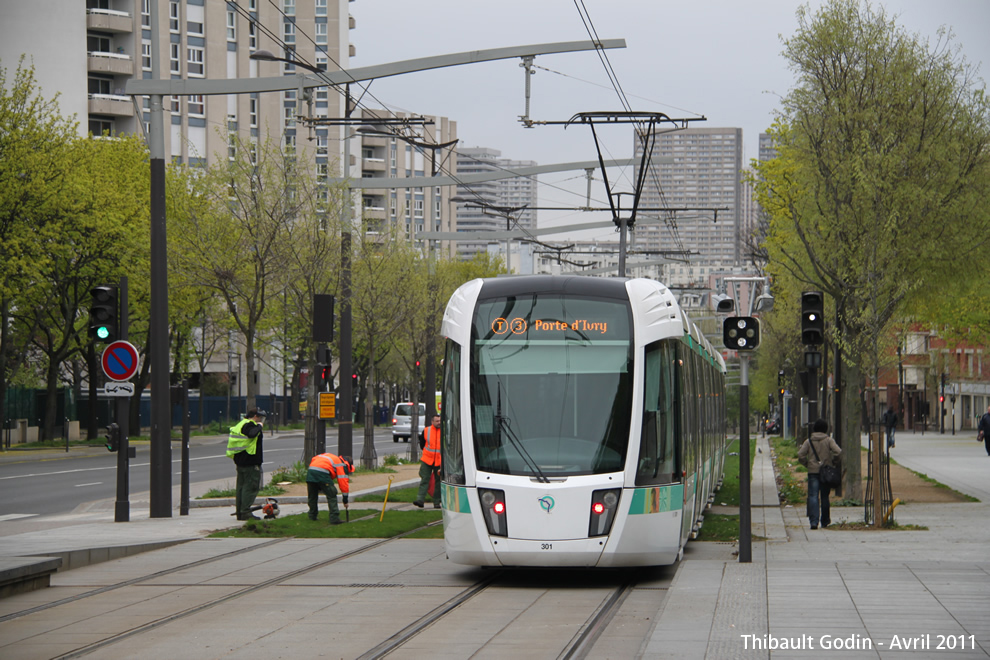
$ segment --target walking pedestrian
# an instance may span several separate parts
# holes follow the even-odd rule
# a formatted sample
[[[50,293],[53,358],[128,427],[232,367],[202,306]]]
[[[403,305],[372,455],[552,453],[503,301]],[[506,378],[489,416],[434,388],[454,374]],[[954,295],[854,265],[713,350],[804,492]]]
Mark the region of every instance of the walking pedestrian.
[[[426,428],[420,436],[419,442],[422,452],[421,457],[420,474],[421,480],[417,499],[412,503],[416,506],[422,508],[428,491],[431,475],[434,481],[434,490],[432,497],[434,508],[441,508],[441,473],[441,450],[440,415],[434,415],[430,426]]]
[[[898,417],[891,406],[887,410],[882,416],[881,420],[886,430],[888,450],[895,446],[895,433]]]
[[[831,525],[829,495],[831,487],[820,482],[819,473],[822,465],[835,465],[841,453],[841,449],[828,434],[828,423],[820,418],[813,423],[811,437],[805,441],[798,452],[798,461],[807,468],[808,474],[807,482],[808,486],[807,513],[812,531],[817,529],[820,521],[823,528]]]
[[[337,501],[337,490],[334,485],[335,481],[342,495],[342,499],[345,509],[348,509],[349,479],[348,475],[354,473],[354,467],[350,457],[342,457],[327,452],[313,457],[307,471],[308,518],[315,522],[318,517],[318,511],[319,493],[323,493],[327,501],[329,512],[329,521],[331,525],[337,525],[341,523]]]
[[[265,411],[252,409],[247,412],[246,416],[230,429],[226,455],[234,460],[236,468],[236,520],[259,520],[249,509],[253,505],[261,486],[261,466],[263,462],[263,425],[266,415]]]
[[[982,436],[988,456],[990,456],[990,405],[988,405],[987,412],[982,416],[978,426],[978,433],[982,434]]]

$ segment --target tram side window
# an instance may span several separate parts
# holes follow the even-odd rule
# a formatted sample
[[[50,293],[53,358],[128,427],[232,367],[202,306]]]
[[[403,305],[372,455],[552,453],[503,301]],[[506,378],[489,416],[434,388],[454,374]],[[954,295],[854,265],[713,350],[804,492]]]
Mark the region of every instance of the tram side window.
[[[636,486],[641,486],[674,482],[678,473],[675,428],[676,407],[674,377],[674,352],[668,340],[649,345],[645,352],[644,389],[644,414],[636,481]]]
[[[442,449],[444,481],[453,484],[465,484],[463,453],[461,441],[460,371],[461,359],[461,347],[448,339],[445,354],[441,405],[442,417]]]

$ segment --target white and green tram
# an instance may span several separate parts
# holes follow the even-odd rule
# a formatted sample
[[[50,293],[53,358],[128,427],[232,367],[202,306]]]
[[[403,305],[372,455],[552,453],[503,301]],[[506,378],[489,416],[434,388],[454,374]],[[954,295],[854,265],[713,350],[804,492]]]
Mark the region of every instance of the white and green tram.
[[[682,310],[670,290],[655,280],[572,276],[515,276],[470,281],[455,291],[446,308],[442,330],[446,339],[442,401],[443,509],[446,552],[451,561],[467,565],[514,566],[609,567],[670,564],[678,560],[688,539],[699,529],[705,509],[720,482],[725,451],[725,363]]]

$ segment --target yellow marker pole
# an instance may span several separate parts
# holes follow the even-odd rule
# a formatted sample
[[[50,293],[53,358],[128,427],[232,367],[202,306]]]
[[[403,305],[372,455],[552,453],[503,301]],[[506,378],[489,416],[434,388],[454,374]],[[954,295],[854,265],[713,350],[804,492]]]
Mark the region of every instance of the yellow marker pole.
[[[883,522],[885,525],[892,514],[897,505],[901,503],[901,500],[898,498],[893,501],[891,507],[887,511],[883,517]]]
[[[385,498],[383,505],[382,512],[380,518],[380,522],[384,521],[383,520],[385,509],[387,505],[390,488],[393,478],[392,476],[389,476],[388,484],[387,486]]]

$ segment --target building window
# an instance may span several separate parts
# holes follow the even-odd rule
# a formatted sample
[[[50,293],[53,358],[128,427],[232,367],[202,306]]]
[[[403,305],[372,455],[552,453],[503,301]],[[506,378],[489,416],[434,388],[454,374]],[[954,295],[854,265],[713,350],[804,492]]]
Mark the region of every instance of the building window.
[[[295,0],[283,0],[283,11],[285,15],[290,16],[296,15],[295,14],[296,9],[295,4]]]
[[[249,128],[258,128],[258,100],[255,98],[249,98]]]
[[[293,44],[297,41],[295,40],[296,35],[295,24],[291,22],[285,22],[283,25],[283,40],[285,44]]]
[[[142,70],[147,71],[151,71],[152,65],[151,57],[152,53],[150,41],[142,41],[141,52]]]
[[[187,34],[195,36],[202,36],[204,33],[204,26],[202,22],[192,21],[187,21]]]
[[[180,51],[180,45],[175,43],[170,43],[170,72],[174,74],[181,74],[180,63],[180,59],[179,55]]]
[[[328,152],[328,139],[327,135],[321,135],[317,134],[317,155],[321,155],[325,156]]]
[[[180,101],[180,96],[170,96],[170,111],[174,114],[178,114],[181,112]]]
[[[253,21],[249,23],[249,50],[253,51],[257,49],[257,38],[256,25]]]
[[[100,136],[107,134],[112,136],[114,133],[114,124],[112,119],[91,116],[88,120],[88,130],[95,136]]]
[[[204,49],[201,47],[187,46],[187,75],[200,77],[204,76],[205,69],[204,64]]]
[[[88,77],[88,94],[101,94],[108,95],[112,93],[112,79],[101,78],[97,77]]]
[[[226,36],[228,41],[236,41],[236,14],[232,11],[228,11],[226,14]]]
[[[296,136],[294,135],[286,134],[284,137],[284,153],[287,155],[294,155],[296,150]]]
[[[187,108],[188,114],[191,116],[205,116],[205,103],[203,95],[193,95],[188,97]]]
[[[319,16],[323,16],[327,15],[327,0],[315,0],[315,15]]]
[[[328,36],[328,25],[325,23],[315,23],[315,40],[316,44],[321,45],[326,45]]]
[[[169,29],[171,33],[179,33],[179,3],[174,1],[169,2]]]
[[[87,50],[92,53],[95,52],[107,53],[112,52],[112,43],[110,38],[106,36],[91,34],[87,35]]]
[[[150,0],[141,0],[141,24],[143,28],[150,28],[151,24],[150,17]]]
[[[236,158],[237,150],[237,140],[235,134],[228,134],[228,159],[233,162]]]
[[[296,123],[296,113],[295,108],[288,107],[284,108],[284,112],[285,128],[291,128],[295,127]]]

